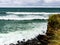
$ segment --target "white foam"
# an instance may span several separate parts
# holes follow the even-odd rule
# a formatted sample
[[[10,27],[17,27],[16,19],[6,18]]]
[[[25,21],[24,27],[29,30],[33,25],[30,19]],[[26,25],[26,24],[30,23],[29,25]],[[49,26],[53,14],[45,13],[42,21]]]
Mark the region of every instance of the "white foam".
[[[31,30],[20,31],[12,32],[5,34],[0,34],[0,45],[5,45],[3,44],[9,45],[11,43],[16,43],[16,41],[20,40],[21,42],[22,39],[26,39],[27,40],[33,38],[39,34],[45,35],[47,28],[47,23],[42,23],[37,25],[39,26],[37,27],[36,27]],[[44,30],[45,33],[43,33]],[[43,27],[43,25],[44,25],[44,26]]]
[[[6,14],[60,14],[60,12],[6,12]]]
[[[27,20],[38,19],[48,19],[48,17],[41,16],[35,15],[36,16],[32,15],[30,15],[19,17],[21,16],[15,15],[8,15],[4,16],[0,16],[0,19],[9,20]]]

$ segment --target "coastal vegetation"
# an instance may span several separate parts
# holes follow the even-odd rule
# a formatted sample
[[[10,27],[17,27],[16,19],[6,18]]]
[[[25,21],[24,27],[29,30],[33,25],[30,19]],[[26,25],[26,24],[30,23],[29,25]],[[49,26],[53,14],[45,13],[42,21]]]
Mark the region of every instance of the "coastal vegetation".
[[[46,33],[48,37],[49,38],[47,38],[49,42],[48,45],[60,45],[60,14],[53,14],[55,15],[51,15],[49,18],[48,22],[48,26],[47,33]]]

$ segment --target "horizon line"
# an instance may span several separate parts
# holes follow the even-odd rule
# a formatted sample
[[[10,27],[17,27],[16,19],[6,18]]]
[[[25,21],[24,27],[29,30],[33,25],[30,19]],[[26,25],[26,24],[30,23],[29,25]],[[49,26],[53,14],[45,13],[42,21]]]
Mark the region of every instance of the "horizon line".
[[[60,6],[1,6],[0,8],[60,8]]]

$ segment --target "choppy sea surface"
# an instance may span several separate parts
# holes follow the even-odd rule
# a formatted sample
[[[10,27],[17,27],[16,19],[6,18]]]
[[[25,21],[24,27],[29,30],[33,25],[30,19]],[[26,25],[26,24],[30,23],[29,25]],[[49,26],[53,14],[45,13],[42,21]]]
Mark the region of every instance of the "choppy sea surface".
[[[32,11],[32,9],[30,10],[27,9],[27,12],[25,12],[26,11],[26,9],[24,9],[24,12],[18,12],[18,11],[22,11],[23,9],[20,10],[18,10],[17,9],[15,10],[15,9],[13,10],[13,8],[12,8],[12,11],[10,9],[7,10],[7,9],[0,9],[0,45],[4,45],[4,44],[9,45],[10,43],[15,43],[19,40],[21,41],[23,39],[27,40],[35,37],[40,34],[40,35],[45,35],[47,30],[47,24],[48,24],[48,21],[47,22],[48,19],[50,14],[51,15],[51,13],[47,13],[48,11],[53,12],[55,11],[55,9],[53,10],[52,9],[50,10],[50,9],[49,10],[47,9],[48,11],[46,11],[46,9],[43,10],[43,11],[46,11],[46,12],[38,12],[36,13],[36,10],[38,11],[42,11],[42,9],[39,10],[39,9],[38,10],[37,9],[33,10],[33,12],[31,13],[29,11]],[[56,9],[57,12],[59,12],[59,9]],[[7,11],[9,10],[10,12]],[[52,13],[53,15],[54,13]],[[14,11],[16,11],[14,12]],[[52,10],[52,11],[51,10]],[[29,13],[28,12],[29,12]],[[34,12],[34,13],[33,13]]]

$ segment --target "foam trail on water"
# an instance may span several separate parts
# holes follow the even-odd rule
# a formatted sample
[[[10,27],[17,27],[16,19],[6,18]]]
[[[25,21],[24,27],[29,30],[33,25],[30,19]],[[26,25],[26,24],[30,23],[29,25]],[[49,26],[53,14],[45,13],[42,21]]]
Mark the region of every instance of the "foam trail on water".
[[[12,15],[7,15],[5,16],[0,16],[0,19],[9,20],[27,20],[38,19],[48,19],[48,17],[41,16],[37,15],[30,15],[24,16]]]
[[[60,14],[60,12],[6,12],[6,14]]]

